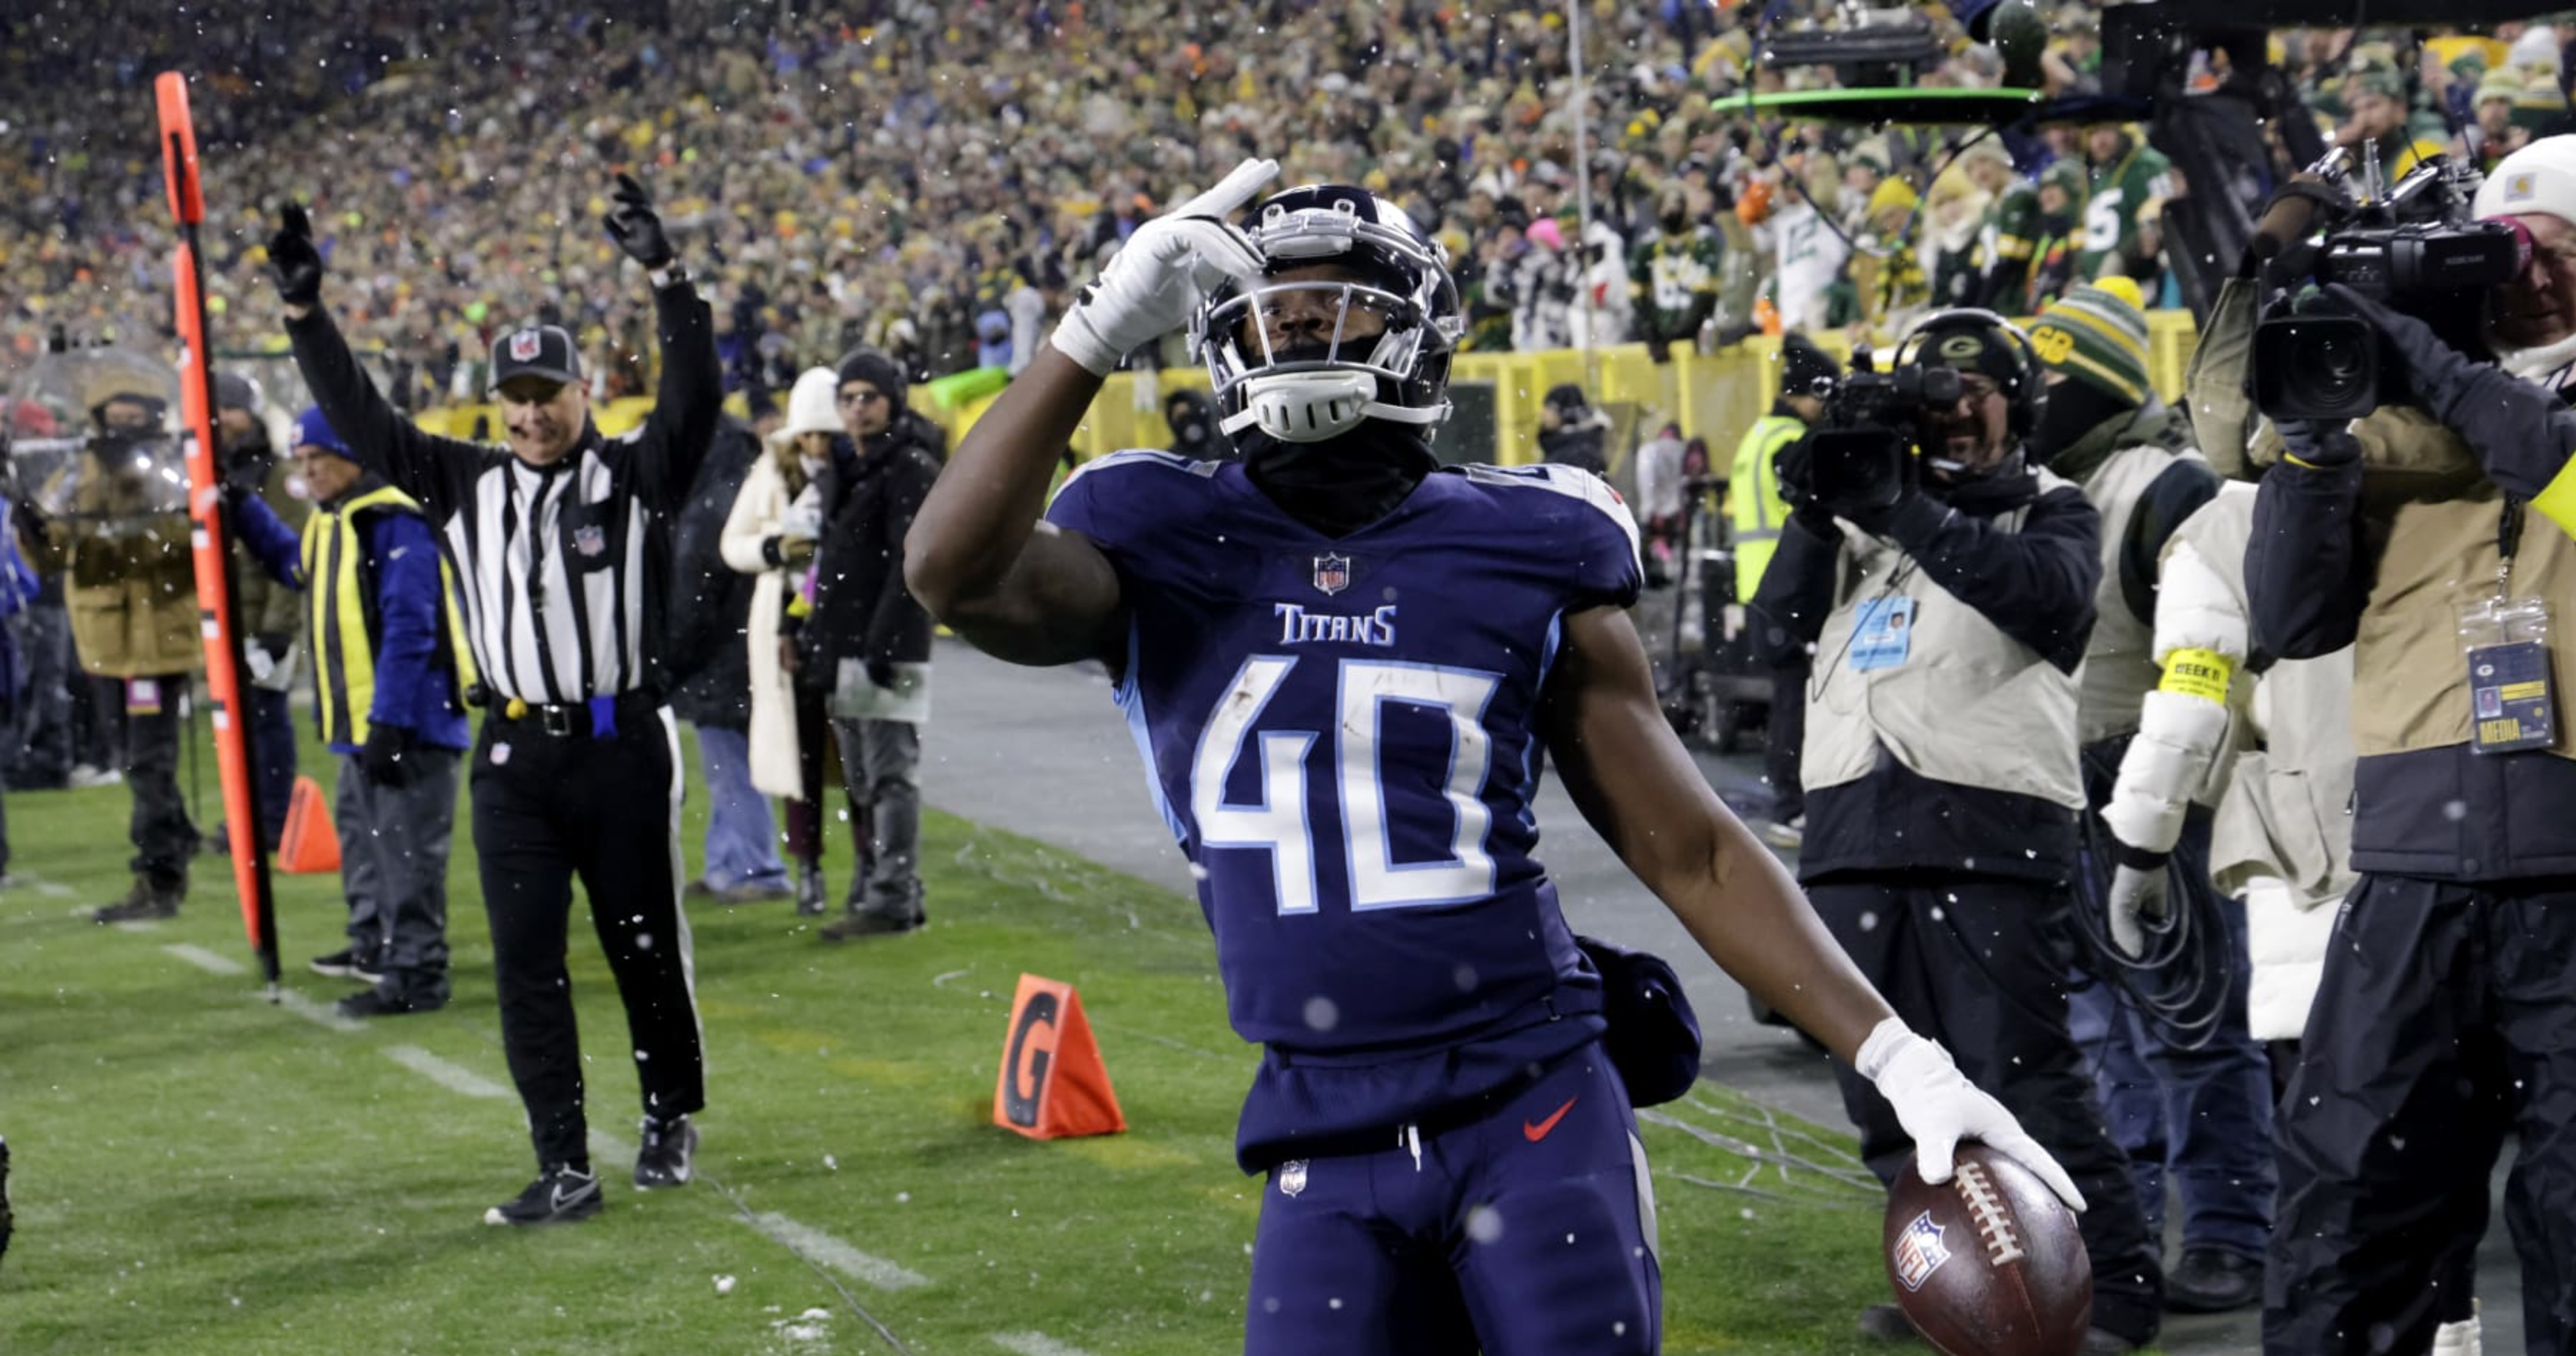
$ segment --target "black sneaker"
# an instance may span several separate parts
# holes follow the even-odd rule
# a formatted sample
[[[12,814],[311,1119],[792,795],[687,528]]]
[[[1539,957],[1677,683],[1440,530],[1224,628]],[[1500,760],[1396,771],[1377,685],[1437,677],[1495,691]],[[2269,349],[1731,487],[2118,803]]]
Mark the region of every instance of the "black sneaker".
[[[0,1138],[0,1258],[4,1258],[13,1232],[14,1219],[8,1196],[7,1187],[9,1156],[5,1140]]]
[[[483,1221],[488,1225],[525,1226],[578,1221],[596,1215],[604,1204],[598,1178],[587,1168],[561,1163],[548,1168],[516,1198],[487,1210]]]
[[[693,1158],[699,1135],[692,1120],[686,1116],[666,1119],[649,1116],[642,1119],[639,1146],[634,1173],[634,1186],[643,1190],[684,1185],[693,1177]]]
[[[336,1002],[335,1009],[340,1016],[356,1019],[361,1019],[438,1011],[445,1006],[445,998],[417,999],[388,994],[380,987],[344,997]]]
[[[2165,1292],[2167,1309],[2183,1313],[2219,1313],[2250,1307],[2260,1301],[2264,1271],[2261,1261],[2216,1248],[2187,1248],[2180,1262],[2167,1274]]]
[[[128,894],[120,900],[92,911],[91,917],[97,924],[108,925],[127,922],[160,920],[176,917],[181,897],[181,891],[154,886],[144,878],[138,876]]]
[[[828,911],[826,886],[819,864],[800,863],[794,886],[797,913],[802,916],[819,917]]]
[[[916,931],[926,926],[926,917],[916,916],[900,918],[872,911],[850,911],[843,918],[818,929],[818,937],[831,942],[900,935]]]
[[[339,951],[312,959],[308,967],[317,974],[354,980],[373,985],[380,983],[382,977],[373,966],[361,961],[351,947],[344,947]]]

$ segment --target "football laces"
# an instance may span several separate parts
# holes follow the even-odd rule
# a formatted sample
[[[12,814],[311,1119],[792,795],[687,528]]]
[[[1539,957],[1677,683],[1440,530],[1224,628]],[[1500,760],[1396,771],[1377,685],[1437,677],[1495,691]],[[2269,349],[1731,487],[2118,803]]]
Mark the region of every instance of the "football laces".
[[[1982,1163],[1963,1161],[1957,1165],[1955,1177],[1957,1188],[1985,1245],[1991,1265],[1998,1267],[2023,1258],[2025,1254],[2014,1230],[2012,1219]]]

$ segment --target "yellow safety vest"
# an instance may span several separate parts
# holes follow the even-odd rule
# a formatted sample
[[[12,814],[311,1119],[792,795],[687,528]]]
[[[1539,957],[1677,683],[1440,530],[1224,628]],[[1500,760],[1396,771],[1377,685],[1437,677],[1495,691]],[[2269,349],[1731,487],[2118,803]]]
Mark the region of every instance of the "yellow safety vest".
[[[319,506],[306,523],[301,540],[301,561],[306,583],[309,628],[317,664],[317,705],[322,736],[327,743],[364,745],[374,693],[374,652],[379,624],[379,612],[362,587],[360,563],[365,553],[357,522],[360,513],[377,510],[422,515],[419,503],[398,489],[386,486],[356,496],[334,508]],[[457,696],[479,680],[465,636],[461,608],[452,570],[442,551],[440,565],[442,591],[440,629],[451,652]]]
[[[1735,555],[1736,601],[1749,604],[1773,555],[1789,509],[1779,492],[1775,462],[1778,453],[1803,437],[1807,427],[1798,419],[1773,413],[1754,422],[1738,445],[1729,480],[1728,501]]]

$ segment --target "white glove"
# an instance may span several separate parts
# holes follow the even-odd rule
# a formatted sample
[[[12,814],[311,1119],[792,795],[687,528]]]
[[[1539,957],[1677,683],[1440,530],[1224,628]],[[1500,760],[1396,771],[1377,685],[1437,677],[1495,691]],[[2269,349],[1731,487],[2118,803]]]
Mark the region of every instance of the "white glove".
[[[254,640],[243,643],[243,653],[244,661],[254,684],[266,683],[275,671],[277,663],[276,658],[270,655],[261,644]]]
[[[1274,160],[1249,158],[1213,188],[1136,229],[1056,326],[1051,343],[1093,375],[1106,376],[1132,351],[1183,326],[1206,293],[1230,279],[1258,277],[1265,262],[1242,232],[1228,221],[1279,173]]]
[[[1919,1176],[1936,1186],[1952,1178],[1956,1143],[1963,1138],[1977,1140],[2039,1176],[2073,1211],[2082,1212],[2087,1205],[2069,1176],[2000,1103],[1967,1080],[1941,1046],[1910,1031],[1899,1018],[1890,1017],[1874,1029],[1857,1054],[1854,1067],[1873,1082],[1915,1144]]]
[[[2108,927],[2114,946],[2131,961],[2144,958],[2147,926],[2160,923],[2168,917],[2169,872],[2162,868],[2144,869],[2124,864],[2117,866],[2107,899]]]

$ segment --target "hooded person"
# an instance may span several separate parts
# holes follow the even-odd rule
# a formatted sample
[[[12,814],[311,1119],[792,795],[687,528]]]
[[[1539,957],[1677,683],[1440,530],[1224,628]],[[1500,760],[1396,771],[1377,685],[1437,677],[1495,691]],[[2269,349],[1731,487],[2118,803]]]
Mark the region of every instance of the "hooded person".
[[[1607,415],[1592,406],[1579,384],[1563,383],[1550,389],[1543,400],[1538,441],[1543,462],[1579,467],[1596,475],[1607,476],[1609,469],[1606,441],[1610,427]]]
[[[1231,444],[1217,433],[1215,404],[1207,393],[1193,389],[1175,391],[1164,400],[1165,423],[1173,435],[1170,450],[1175,454],[1196,460],[1211,459],[1231,459],[1235,455]]]
[[[2203,655],[2157,653],[2157,602],[2168,550],[2182,526],[2217,495],[2221,480],[2189,442],[2188,426],[2147,386],[2147,323],[2133,282],[2117,277],[2075,288],[2040,312],[2030,331],[2049,397],[2031,443],[2035,461],[2080,486],[2103,520],[2095,622],[2079,677],[2077,724],[2083,755],[2091,877],[2083,896],[2103,900],[2107,929],[2122,958],[2079,951],[2078,966],[2099,978],[2072,996],[2073,1029],[2088,1054],[2115,1135],[2130,1159],[2153,1235],[2161,1237],[2167,1180],[2178,1189],[2184,1216],[2181,1256],[2168,1274],[2168,1304],[2187,1313],[2232,1310],[2257,1302],[2274,1194],[2268,1058],[2249,1032],[2242,1003],[2226,1003],[2213,1028],[2181,1039],[2167,1023],[2149,1020],[2119,980],[2142,954],[2140,923],[2183,913],[2224,927],[2226,982],[2238,986],[2249,963],[2244,907],[2213,888],[2211,857],[2214,800],[2189,810],[2172,840],[2131,843],[2107,813],[2132,742],[2167,745],[2185,737],[2174,722],[2200,723],[2225,709],[2154,697],[2206,687]]]
[[[272,580],[242,542],[232,543],[239,568],[232,574],[234,627],[243,638],[243,656],[248,669],[248,725],[256,746],[258,779],[255,788],[265,848],[274,852],[280,839],[297,771],[297,743],[288,698],[296,685],[301,659],[302,604],[291,589]],[[264,394],[254,379],[227,369],[216,374],[216,432],[221,451],[221,474],[226,485],[256,495],[291,529],[300,531],[310,511],[309,501],[292,491],[293,469],[272,445]],[[231,842],[225,825],[219,824],[207,837],[211,850],[228,854]]]

